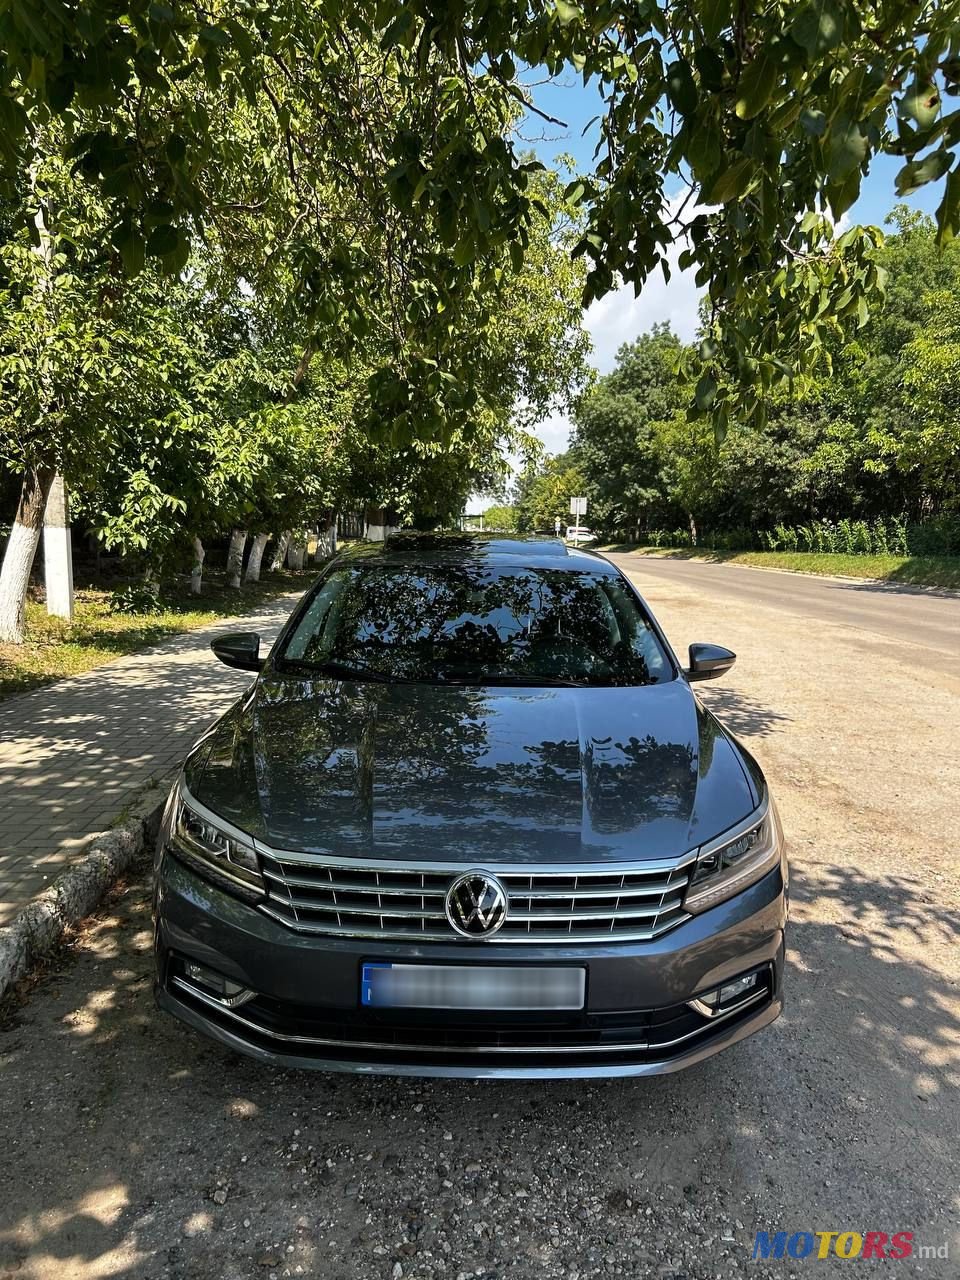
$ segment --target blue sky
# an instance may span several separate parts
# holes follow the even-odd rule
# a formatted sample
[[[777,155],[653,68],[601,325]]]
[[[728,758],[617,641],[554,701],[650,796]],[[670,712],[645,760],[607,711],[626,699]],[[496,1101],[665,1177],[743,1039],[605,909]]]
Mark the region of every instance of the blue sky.
[[[611,293],[587,310],[585,322],[595,344],[591,362],[603,373],[612,368],[618,348],[662,320],[668,320],[681,338],[690,339],[695,331],[700,290],[694,285],[691,272],[683,273],[674,266],[670,284],[665,284],[658,271],[636,299],[631,287]],[[584,129],[603,107],[595,86],[584,87],[581,78],[571,72],[559,79],[531,86],[537,107],[565,122],[565,129],[528,114],[519,136],[550,166],[561,154],[571,155],[578,170],[590,171],[598,133],[595,124],[584,137]],[[877,157],[863,183],[861,197],[845,218],[843,223],[873,223],[881,226],[897,199],[893,181],[902,161],[894,157]],[[536,430],[550,453],[565,450],[570,425],[563,415],[554,415]],[[931,184],[905,200],[910,206],[932,213],[942,197],[941,184]]]

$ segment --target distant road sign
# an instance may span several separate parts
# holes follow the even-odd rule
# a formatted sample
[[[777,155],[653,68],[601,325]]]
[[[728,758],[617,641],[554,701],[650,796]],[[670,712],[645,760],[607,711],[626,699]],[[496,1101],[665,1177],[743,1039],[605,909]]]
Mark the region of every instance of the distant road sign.
[[[581,516],[586,514],[587,510],[587,498],[583,496],[570,497],[570,513],[579,518]]]

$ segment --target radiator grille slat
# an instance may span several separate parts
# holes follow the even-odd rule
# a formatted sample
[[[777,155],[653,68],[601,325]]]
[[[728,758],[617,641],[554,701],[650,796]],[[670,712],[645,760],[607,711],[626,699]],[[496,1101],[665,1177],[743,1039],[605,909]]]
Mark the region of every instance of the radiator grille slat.
[[[448,887],[470,864],[431,865],[423,870],[411,864],[374,866],[353,860],[261,849],[260,855],[268,892],[263,911],[292,929],[312,935],[390,940],[463,941],[446,920],[445,897]],[[509,901],[506,922],[492,938],[497,944],[649,940],[660,936],[688,918],[682,905],[692,863],[689,857],[672,864],[588,865],[531,870],[484,865],[501,881]]]

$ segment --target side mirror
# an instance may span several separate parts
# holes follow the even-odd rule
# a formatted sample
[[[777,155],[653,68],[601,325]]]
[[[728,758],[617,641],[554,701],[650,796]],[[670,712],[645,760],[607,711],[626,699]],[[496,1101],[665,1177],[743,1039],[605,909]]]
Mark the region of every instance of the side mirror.
[[[211,642],[211,648],[218,659],[229,667],[245,670],[258,671],[262,669],[265,660],[259,657],[260,639],[259,633],[249,632],[237,632],[218,637]]]
[[[694,643],[689,646],[689,667],[684,673],[689,682],[716,679],[729,671],[736,661],[736,654],[724,647],[708,643]]]

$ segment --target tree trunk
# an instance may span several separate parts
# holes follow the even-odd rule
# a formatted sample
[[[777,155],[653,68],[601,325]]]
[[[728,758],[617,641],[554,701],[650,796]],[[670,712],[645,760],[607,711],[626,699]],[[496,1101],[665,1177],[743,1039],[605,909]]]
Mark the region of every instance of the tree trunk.
[[[276,572],[283,568],[287,552],[291,537],[291,531],[287,530],[282,532],[277,542],[270,566],[270,572]]]
[[[697,546],[697,527],[693,513],[689,513],[688,517],[691,539],[691,545],[695,547]]]
[[[47,615],[72,621],[74,614],[74,587],[71,531],[68,494],[62,475],[56,473],[49,489],[44,516],[44,577]]]
[[[253,540],[244,577],[244,582],[258,582],[260,578],[262,557],[270,537],[270,533],[257,533]]]
[[[305,541],[302,531],[298,531],[291,539],[288,547],[287,556],[288,567],[294,570],[301,570],[304,565]]]
[[[0,640],[19,644],[23,642],[26,597],[32,566],[39,541],[47,495],[55,473],[54,468],[30,469],[23,479],[17,513],[6,548],[0,573]]]
[[[337,512],[332,512],[330,516],[323,524],[318,535],[316,550],[314,556],[314,562],[318,565],[335,555],[337,550]]]
[[[193,536],[194,562],[191,571],[191,593],[197,595],[201,595],[203,564],[205,557],[205,550],[199,537]]]
[[[228,584],[231,588],[239,589],[241,585],[241,576],[244,550],[248,535],[246,530],[234,529],[231,535],[227,561]]]

